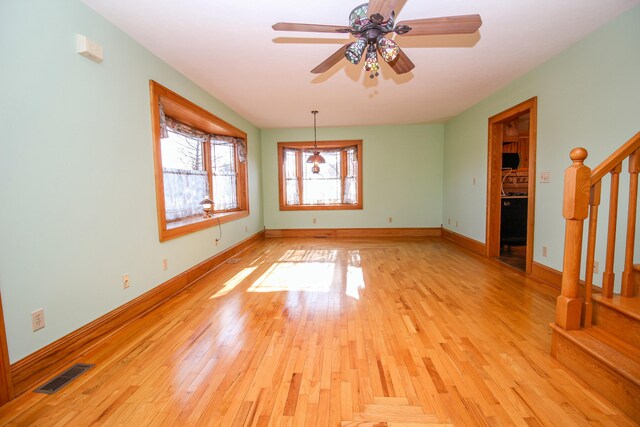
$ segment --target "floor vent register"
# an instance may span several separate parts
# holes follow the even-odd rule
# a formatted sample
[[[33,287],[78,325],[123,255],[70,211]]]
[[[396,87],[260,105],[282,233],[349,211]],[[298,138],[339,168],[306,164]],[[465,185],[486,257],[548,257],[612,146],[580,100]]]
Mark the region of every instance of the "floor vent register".
[[[37,388],[34,392],[48,394],[53,394],[55,393],[68,384],[83,373],[95,366],[96,365],[90,364],[76,364],[67,370],[51,380],[45,384]]]

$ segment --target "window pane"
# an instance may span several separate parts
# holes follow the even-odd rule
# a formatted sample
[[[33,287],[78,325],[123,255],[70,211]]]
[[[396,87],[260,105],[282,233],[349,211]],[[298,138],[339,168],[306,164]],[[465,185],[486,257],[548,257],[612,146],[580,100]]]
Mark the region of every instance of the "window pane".
[[[218,141],[212,141],[212,160],[214,174],[219,175],[231,175],[236,173],[235,166],[235,145],[231,143],[220,142]]]
[[[211,150],[213,177],[213,193],[214,207],[215,211],[234,209],[238,207],[237,194],[237,179],[235,153],[236,148],[235,144],[219,141],[212,141]]]
[[[320,164],[320,172],[315,175],[312,171],[313,164],[306,162],[306,159],[313,153],[309,151],[304,151],[303,156],[304,161],[303,168],[303,204],[308,205],[339,204],[342,202],[341,191],[340,162],[340,151],[336,150],[334,151],[324,151],[320,153],[325,159],[326,163]]]
[[[348,204],[357,204],[357,174],[358,170],[357,159],[357,151],[353,147],[345,151],[346,159],[346,171],[343,203]]]
[[[214,198],[214,210],[226,210],[233,209],[238,207],[236,193],[236,175],[231,176],[213,176]]]
[[[165,198],[165,212],[167,222],[173,221],[191,216],[202,214],[203,211],[200,203],[204,198],[208,197],[208,181],[206,171],[188,171],[176,169],[163,169],[164,188]]]
[[[297,160],[296,150],[284,150],[284,171],[285,181],[286,203],[288,205],[296,205],[300,204],[299,191],[297,175]]]
[[[300,204],[298,185],[297,180],[286,180],[286,195],[287,199],[286,201],[287,205],[296,205]]]
[[[187,170],[204,170],[203,163],[203,156],[202,143],[198,140],[186,137],[169,130],[168,133],[169,137],[161,140],[161,151],[163,168]]]
[[[173,221],[192,216],[202,214],[202,209],[200,202],[209,195],[207,173],[203,170],[202,143],[196,140],[182,136],[169,130],[169,137],[161,140],[161,150],[163,169],[163,178],[165,202],[165,213],[167,222]]]

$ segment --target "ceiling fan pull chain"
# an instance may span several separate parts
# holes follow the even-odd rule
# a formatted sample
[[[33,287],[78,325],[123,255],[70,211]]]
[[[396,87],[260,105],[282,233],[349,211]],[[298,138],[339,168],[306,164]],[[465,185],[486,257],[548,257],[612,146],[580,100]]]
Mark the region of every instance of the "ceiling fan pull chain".
[[[364,69],[370,72],[370,78],[372,79],[379,75],[379,69],[380,67],[378,62],[377,53],[374,46],[371,44],[367,52],[366,57]]]

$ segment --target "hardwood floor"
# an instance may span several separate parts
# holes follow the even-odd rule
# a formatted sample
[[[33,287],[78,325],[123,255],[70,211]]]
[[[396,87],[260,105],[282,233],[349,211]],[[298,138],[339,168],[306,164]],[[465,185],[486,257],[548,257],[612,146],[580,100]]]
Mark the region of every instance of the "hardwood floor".
[[[441,238],[301,239],[266,239],[243,253],[239,262],[216,269],[175,298],[108,337],[75,361],[97,365],[54,395],[26,393],[0,409],[0,425],[127,425],[131,426],[190,425],[295,425],[328,426],[519,425],[526,426],[635,425],[615,408],[550,357],[550,341],[557,291],[528,279],[512,269],[468,252]]]

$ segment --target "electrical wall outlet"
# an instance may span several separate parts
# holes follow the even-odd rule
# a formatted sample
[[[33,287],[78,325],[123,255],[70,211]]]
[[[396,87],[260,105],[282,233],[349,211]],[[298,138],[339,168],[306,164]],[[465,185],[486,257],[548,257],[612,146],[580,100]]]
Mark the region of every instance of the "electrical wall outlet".
[[[129,276],[128,274],[124,274],[122,277],[122,281],[123,289],[125,289],[129,287],[130,285]]]
[[[548,247],[546,246],[542,246],[542,255],[543,257],[547,257],[548,255]]]
[[[162,270],[164,271],[168,270],[168,260],[167,258],[163,258],[162,261]]]
[[[41,308],[31,313],[32,329],[34,332],[45,327],[44,311],[45,310]]]
[[[316,217],[312,218],[312,223],[315,224],[317,223],[317,219],[315,218]]]
[[[598,261],[594,261],[593,273],[595,274],[599,274],[599,263]]]
[[[388,223],[392,223],[393,222],[393,218],[392,217],[388,217]]]

